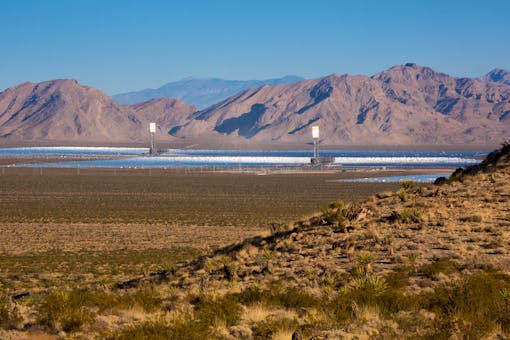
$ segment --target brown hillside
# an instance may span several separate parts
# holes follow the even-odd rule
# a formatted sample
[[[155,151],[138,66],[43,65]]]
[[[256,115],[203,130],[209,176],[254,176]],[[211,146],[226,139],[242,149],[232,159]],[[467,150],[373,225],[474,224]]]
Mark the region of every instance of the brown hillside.
[[[0,141],[32,141],[36,143],[40,141],[54,141],[66,144],[81,143],[101,143],[146,141],[147,122],[155,120],[161,123],[165,135],[169,127],[163,124],[176,124],[196,109],[178,100],[168,99],[154,100],[131,107],[122,105],[113,100],[106,94],[92,87],[84,86],[73,80],[64,79],[48,81],[37,84],[27,83],[8,89],[0,93]]]
[[[177,99],[169,98],[162,98],[160,99],[153,99],[145,102],[132,105],[130,107],[136,112],[137,116],[143,117],[147,121],[152,122],[156,122],[160,130],[165,134],[166,134],[169,128],[186,122],[191,114],[197,111],[196,107],[189,105],[186,103]]]
[[[183,126],[172,130],[175,136],[186,137],[214,134],[218,137],[237,136],[259,142],[310,142],[310,125],[320,125],[323,144],[338,145],[346,144],[357,145],[383,144],[392,145],[417,144],[482,144],[501,143],[510,132],[510,86],[465,78],[456,78],[413,64],[398,66],[370,77],[364,76],[334,75],[287,85],[267,86],[242,92],[222,102],[194,114],[192,120]]]
[[[257,237],[220,250],[180,269],[172,280],[179,286],[191,287],[205,280],[214,288],[224,287],[230,274],[223,269],[225,261],[235,263],[235,276],[244,284],[269,282],[280,279],[300,287],[312,287],[319,281],[329,276],[347,272],[357,264],[355,260],[362,252],[369,252],[375,256],[373,267],[374,272],[386,272],[407,261],[411,255],[417,259],[416,264],[422,265],[444,258],[454,259],[468,270],[486,266],[502,269],[510,274],[510,258],[508,254],[510,247],[510,147],[507,143],[503,148],[490,154],[486,160],[479,165],[467,169],[462,176],[458,176],[448,184],[442,186],[404,187],[398,192],[382,193],[366,201],[345,206],[334,204],[320,214],[296,223],[289,230],[277,225],[278,232],[265,237]],[[417,279],[416,289],[426,289],[431,283]],[[263,254],[271,254],[270,261],[262,261]],[[272,274],[267,276],[268,264]],[[304,272],[314,273],[307,277]]]

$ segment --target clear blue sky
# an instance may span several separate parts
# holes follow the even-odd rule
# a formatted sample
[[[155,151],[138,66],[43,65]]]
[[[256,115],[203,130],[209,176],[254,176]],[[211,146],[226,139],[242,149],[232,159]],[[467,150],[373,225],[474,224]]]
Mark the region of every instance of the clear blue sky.
[[[412,61],[455,76],[479,76],[496,67],[510,69],[510,0],[479,1],[461,0],[412,0],[404,1],[390,0],[358,1],[326,0],[183,0],[179,1],[79,0],[2,0],[0,11],[0,90],[25,81],[37,82],[57,78],[73,78],[84,84],[96,87],[110,94],[158,86],[186,77],[219,77],[227,79],[262,79],[292,74],[312,78],[334,73],[364,74],[371,75],[394,65]]]

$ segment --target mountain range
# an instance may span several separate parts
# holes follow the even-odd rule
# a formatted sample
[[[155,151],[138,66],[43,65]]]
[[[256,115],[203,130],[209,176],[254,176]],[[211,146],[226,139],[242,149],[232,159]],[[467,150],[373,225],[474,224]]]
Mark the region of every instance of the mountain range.
[[[499,143],[510,135],[510,85],[467,78],[455,78],[415,64],[397,65],[371,77],[366,76],[334,75],[287,85],[265,86],[244,91],[206,109],[194,113],[185,124],[171,128],[170,133],[177,137],[187,138],[213,132],[218,136],[237,136],[259,142],[296,142],[305,143],[310,140],[310,125],[321,126],[322,143],[333,145],[360,145],[381,144],[392,145],[415,144],[488,144]]]
[[[305,79],[297,76],[290,75],[281,78],[262,80],[249,80],[245,81],[239,80],[227,80],[216,78],[194,78],[190,77],[174,82],[168,83],[156,89],[148,89],[114,95],[113,99],[123,104],[134,104],[152,99],[169,97],[182,100],[201,109],[205,108],[229,97],[241,91],[266,85],[289,84],[298,82]]]
[[[37,84],[31,83],[24,83],[6,90],[0,93],[0,142],[31,142],[35,144],[44,141],[53,141],[63,143],[80,144],[110,142],[140,142],[147,139],[147,126],[150,121],[156,121],[160,127],[179,123],[197,109],[176,99],[159,99],[131,106],[121,105],[104,93],[94,88],[81,85],[75,80],[62,79],[42,82]]]
[[[396,66],[372,76],[336,74],[289,84],[266,85],[241,91],[202,110],[176,99],[164,98],[154,99],[131,105],[120,104],[104,93],[91,87],[81,85],[73,80],[53,80],[37,84],[24,83],[0,92],[0,144],[8,145],[19,143],[35,145],[45,142],[78,145],[146,142],[148,121],[156,121],[158,125],[157,140],[184,145],[194,144],[205,148],[214,145],[229,145],[238,146],[252,144],[291,145],[302,147],[310,142],[311,125],[320,125],[323,145],[339,146],[346,145],[422,145],[441,144],[494,145],[510,139],[510,86],[507,82],[510,72],[496,69],[479,78],[457,78],[411,63]]]

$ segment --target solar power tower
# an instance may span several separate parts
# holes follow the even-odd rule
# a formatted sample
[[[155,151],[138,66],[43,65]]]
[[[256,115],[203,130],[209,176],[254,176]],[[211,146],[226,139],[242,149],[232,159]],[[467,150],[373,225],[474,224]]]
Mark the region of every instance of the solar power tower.
[[[317,160],[319,159],[319,126],[312,126],[312,135],[314,148],[313,157],[316,161]]]
[[[155,122],[151,122],[149,125],[150,141],[150,154],[152,155],[156,153],[155,138],[156,128],[156,124]]]

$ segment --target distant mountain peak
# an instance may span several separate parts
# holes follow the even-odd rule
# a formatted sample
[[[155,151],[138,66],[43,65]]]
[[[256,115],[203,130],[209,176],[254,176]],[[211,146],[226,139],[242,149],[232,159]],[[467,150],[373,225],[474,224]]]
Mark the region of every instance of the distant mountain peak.
[[[502,83],[509,85],[510,83],[510,71],[504,69],[496,68],[487,73],[484,77],[479,78],[483,81],[491,82]]]
[[[176,98],[198,107],[203,108],[213,105],[241,91],[251,88],[257,88],[266,85],[288,84],[298,82],[305,79],[292,75],[287,75],[286,77],[262,80],[226,80],[219,78],[201,78],[187,77],[175,82],[168,83],[156,89],[148,89],[115,95],[112,98],[123,104],[134,104],[146,101],[150,99],[167,97]]]

